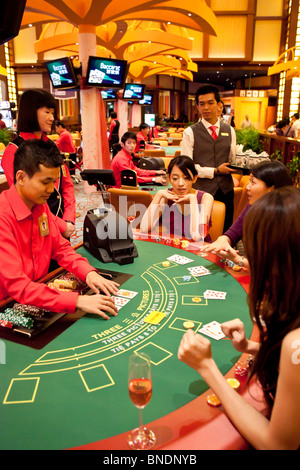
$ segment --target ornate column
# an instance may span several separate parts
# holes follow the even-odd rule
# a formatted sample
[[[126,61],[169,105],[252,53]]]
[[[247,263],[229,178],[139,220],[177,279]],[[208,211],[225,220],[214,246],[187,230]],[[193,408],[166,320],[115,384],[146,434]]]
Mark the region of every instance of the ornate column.
[[[80,92],[82,132],[83,146],[83,163],[85,169],[106,169],[110,168],[110,156],[106,130],[106,118],[104,105],[100,91],[98,88],[85,87],[82,82]],[[82,77],[86,76],[87,65],[89,56],[96,56],[96,27],[92,25],[79,25],[79,59],[82,65]],[[85,185],[85,192],[92,192],[93,187]]]

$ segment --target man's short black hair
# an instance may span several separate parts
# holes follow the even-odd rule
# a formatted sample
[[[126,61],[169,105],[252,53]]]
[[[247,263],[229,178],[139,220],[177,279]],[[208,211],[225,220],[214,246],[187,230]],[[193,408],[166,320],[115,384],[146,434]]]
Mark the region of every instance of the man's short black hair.
[[[150,128],[150,126],[149,125],[145,123],[141,123],[139,128],[141,132],[142,129]]]
[[[29,178],[32,178],[34,174],[40,170],[39,164],[41,164],[49,168],[55,168],[60,167],[63,163],[63,159],[56,144],[50,140],[45,141],[38,139],[31,139],[23,142],[21,144],[15,153],[14,162],[14,184],[16,181],[16,175],[17,171],[21,170],[25,171]]]
[[[122,137],[121,140],[121,141],[124,145],[125,143],[128,139],[131,139],[135,141],[137,140],[136,136],[137,135],[133,132],[127,131],[129,132],[125,132]]]
[[[55,123],[55,127],[57,127],[62,126],[60,127],[65,128],[65,126],[63,122],[64,121],[56,120]]]
[[[221,102],[220,94],[219,90],[216,86],[212,85],[202,85],[197,91],[195,95],[196,104],[198,105],[198,99],[200,95],[205,95],[211,93],[213,93],[217,102],[217,103]]]

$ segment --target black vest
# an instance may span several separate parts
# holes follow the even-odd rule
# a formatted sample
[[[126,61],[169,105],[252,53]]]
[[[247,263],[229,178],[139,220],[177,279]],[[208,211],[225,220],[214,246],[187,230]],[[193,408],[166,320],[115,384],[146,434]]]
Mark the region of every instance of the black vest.
[[[201,166],[218,168],[217,167],[221,164],[229,161],[230,150],[231,146],[231,129],[229,125],[221,121],[220,124],[220,131],[217,140],[214,140],[201,121],[191,126],[194,136],[193,161]],[[233,181],[231,175],[215,175],[213,179],[205,178],[198,178],[194,186],[197,189],[208,192],[214,196],[219,188],[225,194],[233,189]]]

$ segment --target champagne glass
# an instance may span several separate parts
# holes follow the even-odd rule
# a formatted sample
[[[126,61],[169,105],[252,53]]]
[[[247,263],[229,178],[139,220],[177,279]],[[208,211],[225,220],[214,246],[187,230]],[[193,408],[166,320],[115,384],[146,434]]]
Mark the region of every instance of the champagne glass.
[[[129,223],[131,223],[135,220],[136,216],[136,208],[135,203],[134,203],[129,206],[131,207],[128,207],[127,219]]]
[[[139,427],[130,432],[128,439],[128,443],[131,449],[138,450],[146,450],[152,448],[156,442],[156,437],[152,430],[143,425],[142,413],[143,409],[148,403],[150,401],[152,393],[152,384],[150,358],[145,353],[137,353],[132,355],[131,356],[129,362],[129,371],[128,382],[129,396],[134,405],[139,409]]]

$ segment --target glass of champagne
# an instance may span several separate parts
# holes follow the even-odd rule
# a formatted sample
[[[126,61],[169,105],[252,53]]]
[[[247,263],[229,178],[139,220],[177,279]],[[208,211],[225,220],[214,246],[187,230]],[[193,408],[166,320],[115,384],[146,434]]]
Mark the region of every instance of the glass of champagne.
[[[134,405],[139,409],[139,427],[130,432],[128,439],[129,448],[136,450],[146,450],[152,448],[156,442],[156,437],[152,430],[143,425],[142,412],[144,407],[147,405],[151,398],[152,390],[151,365],[149,356],[143,353],[132,354],[129,361],[129,369],[128,382],[129,396]]]
[[[135,220],[136,216],[136,209],[135,202],[128,207],[127,219],[130,224]]]

